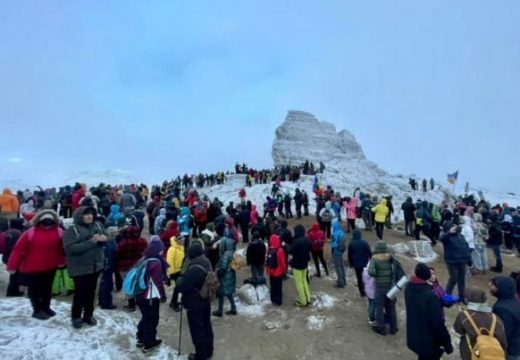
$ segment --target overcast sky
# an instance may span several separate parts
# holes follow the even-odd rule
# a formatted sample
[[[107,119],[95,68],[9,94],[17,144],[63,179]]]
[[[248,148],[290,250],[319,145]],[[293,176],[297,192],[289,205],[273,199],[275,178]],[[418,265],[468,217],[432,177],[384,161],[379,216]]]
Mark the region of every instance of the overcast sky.
[[[186,172],[231,169],[237,159],[258,167],[271,167],[271,147],[275,130],[290,109],[309,111],[319,118],[351,131],[361,143],[367,157],[392,173],[421,175],[445,180],[446,173],[460,169],[461,181],[492,189],[520,192],[519,177],[520,43],[520,2],[516,1],[234,1],[2,1],[0,5],[0,116],[2,140],[0,144],[0,180],[18,178],[45,182],[81,170],[124,169],[144,179],[160,179]]]

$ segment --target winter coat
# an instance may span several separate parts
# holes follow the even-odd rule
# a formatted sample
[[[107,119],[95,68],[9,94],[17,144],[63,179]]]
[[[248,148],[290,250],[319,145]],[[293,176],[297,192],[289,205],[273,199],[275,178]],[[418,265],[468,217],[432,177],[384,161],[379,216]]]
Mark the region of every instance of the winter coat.
[[[231,262],[232,262],[235,249],[235,244],[232,238],[223,237],[219,244],[220,259],[217,265],[217,272],[219,279],[220,287],[219,291],[224,295],[234,295],[236,288],[236,272],[231,267]]]
[[[239,212],[238,216],[238,220],[240,225],[242,229],[248,229],[250,222],[250,214],[249,210],[245,207]]]
[[[165,223],[166,219],[166,210],[165,208],[161,208],[159,211],[159,215],[155,220],[154,227],[154,231],[156,235],[160,235],[162,230],[163,230],[163,224]]]
[[[128,226],[123,230],[122,235],[123,239],[119,243],[117,247],[116,260],[117,258],[117,270],[124,273],[130,270],[132,266],[143,257],[144,252],[148,244],[146,240],[140,236],[139,229],[134,226]]]
[[[7,267],[8,271],[18,271],[25,274],[50,271],[64,265],[65,261],[62,241],[63,231],[56,225],[50,228],[43,227],[42,225],[37,225],[22,234],[14,247],[7,263]]]
[[[164,230],[160,235],[160,238],[162,241],[166,250],[170,247],[171,241],[169,240],[173,237],[177,237],[180,233],[179,227],[176,221],[172,220],[168,221],[167,226]]]
[[[302,270],[307,269],[308,263],[310,259],[311,244],[309,239],[305,235],[305,228],[301,225],[297,225],[294,229],[294,240],[290,250],[290,254],[292,254],[292,258],[290,264],[293,269]]]
[[[393,256],[389,253],[387,245],[384,241],[378,241],[375,246],[368,270],[369,274],[374,278],[377,287],[385,288],[389,288],[392,286],[394,278],[393,261]]]
[[[340,251],[341,245],[345,238],[345,234],[339,222],[334,222],[332,225],[331,246],[330,244],[331,248],[332,255],[337,256],[343,256],[344,252],[345,251]]]
[[[357,231],[354,231],[352,240],[348,246],[348,262],[350,267],[357,268],[364,268],[367,264],[372,255],[372,252],[367,242],[361,238],[361,232]]]
[[[110,207],[110,213],[108,217],[108,221],[112,224],[116,226],[118,226],[120,222],[124,217],[125,216],[121,213],[120,206],[116,204],[112,204]]]
[[[20,207],[18,199],[15,195],[13,195],[11,190],[9,188],[5,188],[0,196],[0,213],[18,213]]]
[[[74,225],[65,230],[63,238],[67,264],[70,276],[77,276],[96,273],[102,270],[104,265],[103,243],[98,244],[91,238],[97,234],[104,234],[104,227],[99,222],[94,222],[88,225],[83,223],[82,218],[84,211],[89,207],[79,207],[74,211],[73,216]]]
[[[433,293],[430,285],[425,281],[417,278],[413,276],[410,282],[405,289],[406,321],[406,328],[407,344],[408,348],[420,356],[426,356],[439,353],[440,346],[446,349],[452,349],[451,338],[449,333],[444,323],[442,308],[438,300]]]
[[[440,240],[443,244],[444,250],[444,259],[447,264],[451,264],[455,265],[462,264],[467,264],[470,259],[470,250],[468,244],[465,239],[461,234],[457,233],[451,233],[447,232],[441,236]]]
[[[496,287],[498,291],[495,295],[498,299],[493,308],[493,312],[502,319],[507,337],[507,355],[512,356],[520,356],[520,303],[515,298],[516,284],[512,278],[503,276],[499,276],[492,279],[492,282]]]
[[[120,199],[121,207],[124,213],[126,214],[128,209],[134,209],[137,203],[136,197],[132,194],[128,192],[125,192],[121,197]]]
[[[385,223],[388,215],[389,213],[389,209],[387,206],[387,200],[383,198],[378,205],[374,207],[370,210],[375,213],[375,221],[379,223]]]
[[[366,296],[370,299],[375,299],[375,292],[376,288],[375,279],[369,275],[368,271],[368,267],[364,267],[362,276],[364,287],[364,288]]]
[[[246,252],[246,260],[248,265],[259,266],[264,264],[265,260],[266,250],[266,246],[262,240],[258,239],[254,239],[248,246]]]
[[[184,245],[179,243],[172,237],[171,245],[168,249],[166,256],[166,260],[169,266],[167,273],[167,275],[172,275],[177,274],[181,272],[185,253]]]
[[[311,251],[313,252],[322,251],[325,243],[325,236],[324,232],[320,230],[319,224],[313,224],[311,228],[307,233],[307,235],[311,243]]]
[[[488,244],[492,246],[498,246],[502,245],[503,241],[503,235],[499,225],[495,222],[493,222],[489,227],[488,231],[489,233]]]
[[[472,360],[471,355],[471,350],[468,346],[466,338],[468,338],[472,346],[474,346],[478,334],[476,333],[464,312],[460,311],[454,323],[454,330],[461,335],[460,344],[459,348],[462,360]],[[491,308],[484,304],[468,303],[468,312],[476,324],[478,329],[490,329],[493,321],[492,310]],[[507,349],[507,340],[503,323],[501,319],[496,315],[497,321],[494,333],[494,337],[499,341],[503,349]],[[478,311],[472,310],[473,309],[478,309]]]
[[[408,222],[415,220],[415,212],[416,208],[413,202],[411,197],[408,197],[406,201],[402,204],[401,208],[403,211],[405,221]]]
[[[328,201],[325,203],[325,207],[320,210],[318,214],[319,214],[320,220],[323,222],[332,222],[337,221],[338,217],[336,211],[334,210],[330,201]],[[324,218],[324,214],[329,211],[331,220],[329,221],[325,221]]]
[[[72,196],[72,209],[75,210],[79,208],[80,206],[80,200],[84,197],[85,193],[85,189],[81,187],[74,192]]]
[[[166,296],[164,284],[165,276],[165,269],[162,262],[163,261],[160,255],[158,254],[152,256],[146,256],[144,260],[148,260],[146,269],[145,278],[146,290],[136,296],[141,299],[161,299],[166,300]]]
[[[470,250],[476,249],[475,248],[475,238],[473,230],[470,224],[465,222],[462,226],[461,236],[462,235],[463,236],[467,243]]]
[[[256,205],[252,205],[252,209],[250,215],[250,224],[254,226],[254,225],[258,224],[258,220],[259,216]]]
[[[475,238],[474,237],[475,248],[479,250],[483,250],[486,246],[486,242],[488,237],[488,229],[486,225],[482,222],[478,221],[475,221],[473,225],[473,231]]]
[[[210,300],[201,298],[199,292],[205,280],[206,273],[212,270],[211,264],[208,259],[204,256],[204,251],[202,247],[198,246],[192,246],[188,248],[187,259],[185,262],[181,275],[176,282],[176,286],[180,293],[182,293],[182,306],[189,311],[196,311],[210,305]]]
[[[356,219],[357,217],[357,200],[356,198],[352,198],[349,202],[344,201],[343,205],[346,211],[346,215],[347,219],[352,220]]]
[[[281,277],[285,275],[287,267],[285,254],[280,244],[280,238],[276,235],[272,235],[270,239],[270,246],[268,251],[276,251],[277,255],[277,268],[271,268],[266,265],[266,271],[268,276],[277,277]]]

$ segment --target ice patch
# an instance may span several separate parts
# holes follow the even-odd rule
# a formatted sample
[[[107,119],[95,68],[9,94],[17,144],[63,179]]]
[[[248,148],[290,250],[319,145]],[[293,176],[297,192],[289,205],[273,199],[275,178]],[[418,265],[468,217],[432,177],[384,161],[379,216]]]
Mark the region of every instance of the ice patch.
[[[265,315],[265,308],[269,303],[269,301],[264,301],[264,302],[251,305],[248,304],[239,300],[235,299],[237,311],[238,315],[243,316],[249,318],[257,318],[261,317]]]
[[[73,329],[70,323],[70,304],[59,301],[52,300],[52,308],[57,312],[56,316],[46,321],[35,320],[31,317],[32,309],[27,299],[11,299],[5,298],[0,300],[0,353],[3,359],[32,360],[46,360],[65,359],[88,360],[134,359],[143,357],[140,350],[135,347],[136,318],[124,312],[112,312],[100,310],[96,310],[95,316],[98,321],[98,325],[94,327],[88,327],[78,330]],[[178,360],[187,358],[175,356],[178,351],[164,344],[160,349],[151,354],[146,358],[160,360],[166,359],[173,360]]]
[[[396,254],[410,258],[418,262],[428,263],[436,261],[439,256],[433,249],[429,241],[424,240],[414,241],[409,241],[405,243],[401,242],[391,246]]]
[[[308,317],[307,322],[307,328],[310,330],[322,330],[325,324],[331,321],[330,320],[330,319],[324,316],[316,315],[312,315]]]
[[[321,292],[320,292],[315,295],[315,299],[312,304],[313,308],[318,308],[316,309],[321,310],[333,308],[338,299],[328,294]]]

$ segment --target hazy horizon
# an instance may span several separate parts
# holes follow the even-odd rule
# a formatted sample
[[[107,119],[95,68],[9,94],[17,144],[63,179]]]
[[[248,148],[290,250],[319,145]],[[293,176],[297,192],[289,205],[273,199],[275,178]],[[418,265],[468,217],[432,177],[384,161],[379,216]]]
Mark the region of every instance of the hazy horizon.
[[[0,183],[16,179],[33,184],[60,181],[77,172],[123,169],[145,180],[169,178],[186,173],[231,170],[237,160],[259,168],[272,167],[271,147],[276,127],[282,123],[288,110],[301,110],[313,113],[319,120],[333,123],[338,131],[348,129],[363,147],[366,157],[390,173],[446,180],[447,173],[459,170],[459,187],[469,180],[470,186],[520,194],[518,162],[514,153],[520,128],[517,117],[520,109],[520,2],[489,3],[484,1],[363,3],[295,1],[210,2],[181,3],[165,1],[149,3],[129,2],[3,1],[0,16],[0,77],[4,86],[0,90],[0,117],[4,136],[0,146]]]

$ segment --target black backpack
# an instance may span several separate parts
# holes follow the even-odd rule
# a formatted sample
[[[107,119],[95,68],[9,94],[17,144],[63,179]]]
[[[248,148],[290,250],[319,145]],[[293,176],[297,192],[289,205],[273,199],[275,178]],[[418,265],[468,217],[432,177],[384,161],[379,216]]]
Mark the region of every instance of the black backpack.
[[[278,267],[278,258],[277,253],[278,255],[278,249],[270,249],[268,252],[266,259],[266,266],[269,268],[273,268],[273,269]]]

